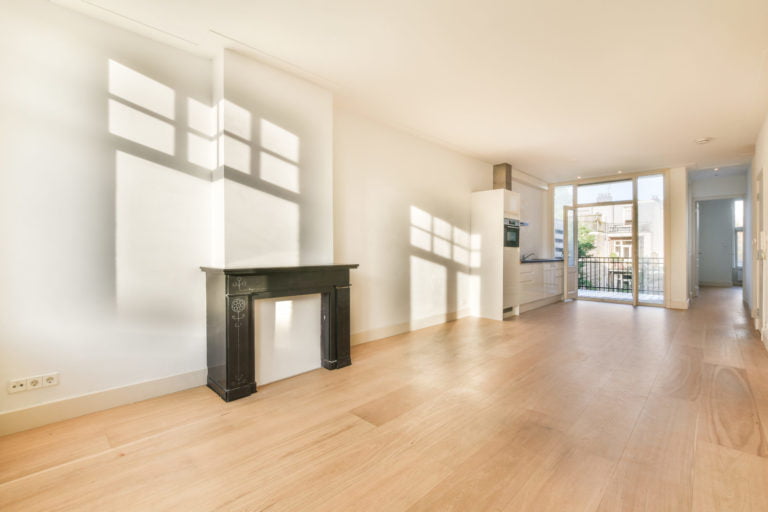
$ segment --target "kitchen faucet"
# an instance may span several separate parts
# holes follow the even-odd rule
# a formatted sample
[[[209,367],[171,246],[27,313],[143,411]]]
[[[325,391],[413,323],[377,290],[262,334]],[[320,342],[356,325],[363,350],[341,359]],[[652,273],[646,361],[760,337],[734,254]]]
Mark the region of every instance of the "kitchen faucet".
[[[536,254],[533,252],[526,254],[522,256],[521,260],[524,261],[528,260],[528,259],[533,257]]]

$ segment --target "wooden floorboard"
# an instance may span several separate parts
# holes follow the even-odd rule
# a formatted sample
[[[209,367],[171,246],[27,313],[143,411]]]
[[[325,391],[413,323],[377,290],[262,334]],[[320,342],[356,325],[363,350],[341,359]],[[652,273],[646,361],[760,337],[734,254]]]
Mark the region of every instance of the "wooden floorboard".
[[[752,328],[741,300],[741,289],[707,289],[685,312],[583,301],[550,305],[505,322],[469,318],[354,347],[352,366],[336,371],[318,370],[263,387],[253,396],[226,404],[207,388],[197,388],[0,438],[0,510],[97,510],[444,511],[488,510],[511,511],[768,511],[768,354]]]

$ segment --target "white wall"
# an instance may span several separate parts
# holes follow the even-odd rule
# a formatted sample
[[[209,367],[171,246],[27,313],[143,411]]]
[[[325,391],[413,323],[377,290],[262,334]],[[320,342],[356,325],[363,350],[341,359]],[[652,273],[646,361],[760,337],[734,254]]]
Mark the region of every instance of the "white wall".
[[[746,185],[744,209],[744,240],[743,273],[742,280],[743,286],[743,300],[751,310],[753,302],[752,292],[753,284],[753,247],[751,240],[752,227],[754,222],[753,213],[753,198],[752,169],[749,168],[746,178]]]
[[[218,220],[223,224],[214,230],[223,233],[223,259],[227,267],[258,267],[333,264],[333,100],[331,92],[226,49],[217,60],[217,103],[220,109],[219,142],[221,164],[215,179],[223,179],[224,187],[218,190],[223,211]],[[256,382],[264,384],[320,367],[320,295],[311,295],[271,301],[258,301],[255,310],[259,320],[256,332]]]
[[[699,230],[699,284],[704,285],[727,286],[732,284],[733,249],[734,245],[733,212],[733,199],[722,199],[720,200],[708,200],[699,202],[699,213],[700,217]]]
[[[212,99],[210,62],[81,16],[44,1],[4,2],[0,25],[0,69],[4,70],[0,86],[0,241],[0,381],[0,411],[8,411],[47,401],[205,369],[204,278],[198,267],[210,260],[209,174],[205,144],[200,155],[189,143],[189,100],[209,107]],[[60,386],[9,395],[3,390],[8,379],[60,371]]]
[[[766,118],[756,142],[755,152],[750,171],[752,199],[758,194],[762,200],[762,205],[756,200],[751,206],[753,214],[752,218],[751,235],[752,244],[757,245],[763,232],[763,240],[765,228],[768,223],[768,209],[765,205],[765,200],[768,189],[766,171],[768,167],[768,115]],[[768,300],[768,273],[765,268],[765,261],[758,250],[753,250],[751,257],[752,287],[751,285],[752,298],[751,305],[756,327],[761,330],[764,342],[768,348],[768,338],[766,334],[766,317],[764,313]]]
[[[135,388],[140,391],[114,393],[123,401],[205,383],[205,280],[201,265],[275,266],[333,263],[333,101],[328,91],[229,51],[214,63],[38,0],[4,5],[0,29],[1,46],[15,50],[0,52],[4,77],[0,82],[0,154],[3,185],[0,189],[0,283],[0,381],[60,371],[60,386],[9,395],[0,392],[0,412],[20,410],[43,403],[97,394],[102,398],[79,403],[78,412],[113,404],[104,390]],[[319,295],[261,302],[255,309],[263,321],[257,334],[259,384],[320,366]]]
[[[669,233],[666,237],[669,247],[669,264],[667,268],[669,273],[666,290],[668,295],[667,300],[668,307],[679,309],[686,309],[689,305],[688,283],[689,279],[688,250],[689,220],[688,216],[689,208],[688,179],[686,167],[678,167],[669,169],[668,188],[669,192]]]
[[[222,84],[215,87],[222,92],[222,141],[225,188],[225,261],[227,266],[277,266],[327,264],[333,262],[333,101],[331,93],[319,87],[226,49],[216,64],[222,66],[221,76]]]
[[[470,192],[492,188],[492,166],[391,128],[339,107],[335,111],[334,148],[335,258],[337,262],[360,263],[360,268],[352,272],[352,312],[351,327],[354,342],[363,342],[435,323],[466,313],[469,306],[469,262]]]
[[[691,179],[691,184],[694,199],[698,200],[713,199],[731,196],[741,196],[747,193],[747,177],[745,173],[738,175],[732,175]]]

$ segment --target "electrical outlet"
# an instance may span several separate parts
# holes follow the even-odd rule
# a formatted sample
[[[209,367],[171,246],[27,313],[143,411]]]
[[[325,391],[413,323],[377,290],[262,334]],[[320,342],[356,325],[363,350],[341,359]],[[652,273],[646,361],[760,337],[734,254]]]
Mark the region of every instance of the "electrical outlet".
[[[51,372],[53,373],[46,374],[42,376],[42,386],[45,387],[51,386],[55,386],[59,384],[59,372]]]
[[[34,377],[29,377],[26,381],[26,389],[29,390],[40,388],[43,386],[43,380],[41,376],[36,376]]]
[[[26,379],[17,379],[8,381],[8,393],[16,393],[21,392],[26,390]]]

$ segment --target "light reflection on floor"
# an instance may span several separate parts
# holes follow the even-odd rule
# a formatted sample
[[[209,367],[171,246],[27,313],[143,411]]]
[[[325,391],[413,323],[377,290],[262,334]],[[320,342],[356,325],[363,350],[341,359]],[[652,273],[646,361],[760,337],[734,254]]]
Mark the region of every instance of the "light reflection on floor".
[[[623,301],[632,302],[632,293],[629,292],[598,290],[592,290],[578,289],[578,297]],[[640,303],[664,304],[664,298],[663,294],[655,293],[646,293],[640,292],[638,298]]]

